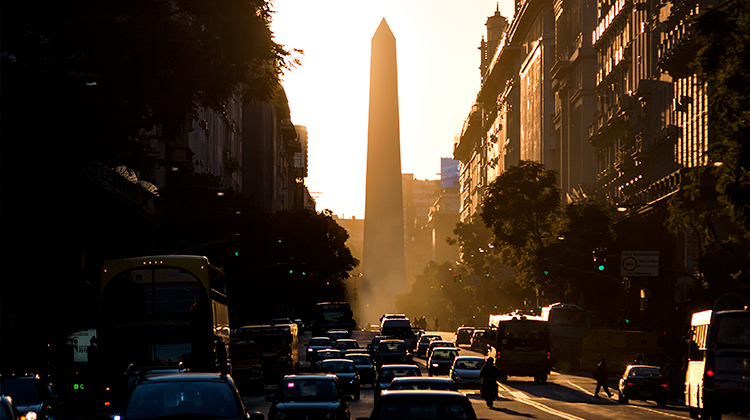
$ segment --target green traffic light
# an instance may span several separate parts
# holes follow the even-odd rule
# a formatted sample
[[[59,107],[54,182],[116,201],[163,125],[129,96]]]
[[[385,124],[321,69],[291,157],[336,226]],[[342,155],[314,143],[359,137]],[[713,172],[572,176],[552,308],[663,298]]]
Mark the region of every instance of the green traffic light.
[[[630,321],[629,319],[625,319],[625,323],[627,324],[631,322]]]
[[[598,265],[597,267],[598,271],[604,271],[605,268],[604,265]]]
[[[543,273],[545,276],[549,275],[549,270],[544,270]]]
[[[293,274],[294,272],[294,270],[290,269],[289,272],[289,274]]]
[[[234,254],[235,257],[238,257],[239,256],[239,252],[237,251],[235,251]]]

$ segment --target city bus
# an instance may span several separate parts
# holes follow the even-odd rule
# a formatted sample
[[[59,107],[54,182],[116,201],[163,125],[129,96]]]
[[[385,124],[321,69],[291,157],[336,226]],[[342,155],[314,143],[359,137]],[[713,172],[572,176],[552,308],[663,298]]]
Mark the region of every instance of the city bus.
[[[488,338],[489,350],[488,355],[495,358],[497,366],[502,370],[503,374],[501,380],[506,381],[508,376],[532,376],[536,382],[546,382],[550,369],[550,343],[548,322],[539,316],[510,314],[508,315],[489,315],[489,322]]]
[[[271,381],[279,379],[285,375],[294,374],[299,364],[298,324],[291,324],[263,325],[255,325],[243,326],[232,332],[232,343],[239,343],[247,340],[254,342],[260,350],[260,363],[265,381]]]
[[[557,302],[542,308],[540,317],[548,321],[551,353],[551,366],[560,371],[567,372],[579,370],[581,365],[584,331],[591,329],[590,312],[577,305]]]
[[[106,412],[118,407],[127,390],[127,373],[148,369],[188,369],[192,371],[213,371],[230,372],[229,349],[230,335],[225,275],[223,270],[212,265],[205,256],[161,255],[111,260],[103,263],[100,292],[97,332],[98,336],[98,358],[103,401]]]
[[[685,399],[691,419],[703,418],[720,419],[723,414],[736,412],[741,413],[750,413],[750,311],[714,311],[708,310],[692,314],[690,346],[688,350],[689,361],[685,381]]]

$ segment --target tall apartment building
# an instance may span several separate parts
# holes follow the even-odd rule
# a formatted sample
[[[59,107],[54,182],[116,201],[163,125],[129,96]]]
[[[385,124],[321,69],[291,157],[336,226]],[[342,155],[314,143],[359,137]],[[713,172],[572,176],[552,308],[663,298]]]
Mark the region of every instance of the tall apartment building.
[[[424,267],[430,262],[432,253],[424,228],[427,224],[430,210],[441,191],[439,180],[420,180],[415,178],[412,173],[402,174],[402,186],[404,229],[407,279],[412,279],[423,272]]]
[[[195,173],[209,174],[219,176],[225,187],[239,192],[242,187],[242,170],[241,166],[242,152],[242,102],[237,98],[222,106],[221,110],[215,110],[208,108],[200,108],[194,117],[192,123],[192,130],[188,135],[188,142],[189,148],[192,153],[192,162]]]

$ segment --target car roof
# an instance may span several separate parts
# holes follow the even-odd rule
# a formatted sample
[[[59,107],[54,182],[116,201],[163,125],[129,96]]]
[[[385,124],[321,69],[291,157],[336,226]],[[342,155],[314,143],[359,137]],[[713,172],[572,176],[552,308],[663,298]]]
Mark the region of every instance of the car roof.
[[[348,358],[351,356],[366,357],[370,359],[371,361],[372,357],[370,354],[361,352],[347,352],[344,357],[347,358]]]
[[[352,360],[344,358],[339,358],[337,359],[327,359],[323,360],[322,364],[330,364],[335,362],[354,363]]]
[[[485,358],[480,356],[457,356],[455,360],[485,360]]]
[[[416,365],[410,364],[386,364],[382,366],[381,367],[381,371],[384,370],[397,369],[414,368],[418,369],[420,368]]]
[[[289,380],[310,379],[319,379],[324,378],[326,379],[337,380],[335,375],[326,373],[313,373],[311,374],[302,374],[288,375],[284,376],[283,380]]]
[[[393,379],[393,381],[404,382],[445,382],[450,383],[454,382],[450,378],[444,377],[436,377],[414,376],[409,376],[405,377],[397,377]]]
[[[143,377],[143,381],[150,382],[194,382],[217,381],[226,381],[226,376],[220,373],[205,372],[195,373],[197,372],[163,373],[157,373],[148,374]]]
[[[400,390],[397,392],[391,392],[385,393],[380,397],[381,401],[386,401],[390,399],[400,398],[405,399],[411,399],[415,397],[429,397],[437,399],[443,399],[448,398],[464,400],[471,404],[469,398],[465,395],[459,392],[454,391],[434,390]]]

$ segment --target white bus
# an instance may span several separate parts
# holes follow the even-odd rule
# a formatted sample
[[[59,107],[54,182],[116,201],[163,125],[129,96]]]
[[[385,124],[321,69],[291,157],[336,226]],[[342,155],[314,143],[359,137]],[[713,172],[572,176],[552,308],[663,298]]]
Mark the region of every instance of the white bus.
[[[720,419],[722,414],[735,412],[744,413],[750,412],[750,311],[726,311],[716,312],[709,310],[692,314],[690,347],[688,352],[689,362],[685,382],[685,400],[692,419]]]

